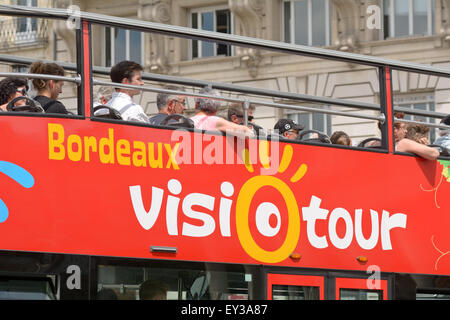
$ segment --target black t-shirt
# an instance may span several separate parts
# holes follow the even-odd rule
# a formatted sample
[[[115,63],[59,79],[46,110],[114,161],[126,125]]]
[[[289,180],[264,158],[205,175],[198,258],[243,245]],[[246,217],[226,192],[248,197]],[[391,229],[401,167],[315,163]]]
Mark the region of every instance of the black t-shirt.
[[[54,100],[45,96],[37,96],[33,99],[40,103],[46,113],[53,113],[68,114],[68,112],[64,105],[60,102],[56,100]]]
[[[168,115],[164,113],[158,113],[149,119],[150,124],[158,125],[162,125],[160,124],[170,115]],[[174,124],[179,122],[175,119],[170,119],[167,124]]]

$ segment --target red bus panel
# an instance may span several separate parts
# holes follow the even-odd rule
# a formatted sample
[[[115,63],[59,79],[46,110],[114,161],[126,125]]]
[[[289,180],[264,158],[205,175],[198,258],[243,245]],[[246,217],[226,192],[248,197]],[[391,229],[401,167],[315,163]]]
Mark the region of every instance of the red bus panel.
[[[3,219],[0,225],[0,250],[13,250],[217,262],[279,265],[297,267],[365,270],[371,265],[377,265],[382,272],[450,274],[448,226],[450,222],[450,186],[447,161],[430,161],[408,156],[300,144],[272,143],[268,158],[265,142],[247,141],[206,134],[82,120],[12,116],[0,116],[2,135],[0,154],[0,179]],[[24,186],[19,183],[21,178],[10,178],[20,174],[32,176],[33,182]],[[173,253],[151,251],[152,246],[175,248]],[[367,263],[356,260],[360,256],[367,257]],[[247,154],[250,160],[246,162],[241,159]],[[266,169],[269,160],[273,166]],[[290,258],[294,252],[299,258]]]

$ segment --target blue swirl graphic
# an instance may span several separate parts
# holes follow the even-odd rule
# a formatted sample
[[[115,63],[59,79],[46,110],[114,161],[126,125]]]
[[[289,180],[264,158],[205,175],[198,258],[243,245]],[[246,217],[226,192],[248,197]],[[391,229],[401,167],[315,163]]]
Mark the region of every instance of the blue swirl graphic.
[[[0,161],[0,172],[3,173],[12,179],[25,188],[30,188],[34,186],[35,181],[33,176],[27,171],[21,167],[13,163],[8,162],[4,161]],[[8,207],[4,203],[0,198],[0,224],[7,220],[9,213]]]

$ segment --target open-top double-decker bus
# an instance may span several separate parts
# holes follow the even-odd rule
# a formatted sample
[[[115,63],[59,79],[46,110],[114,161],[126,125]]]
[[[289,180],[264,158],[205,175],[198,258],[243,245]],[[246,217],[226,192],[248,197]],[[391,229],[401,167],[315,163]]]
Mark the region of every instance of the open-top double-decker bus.
[[[415,155],[395,151],[392,85],[392,70],[410,71],[445,79],[450,77],[450,70],[405,62],[141,21],[80,12],[76,32],[77,64],[61,63],[65,69],[75,72],[75,77],[52,77],[75,84],[77,91],[77,113],[65,115],[20,111],[0,112],[1,143],[0,162],[0,299],[140,299],[140,285],[145,282],[164,291],[166,299],[210,300],[263,299],[441,299],[450,298],[450,238],[446,232],[450,223],[450,158],[441,155],[437,160],[426,160]],[[169,92],[195,98],[212,98],[242,104],[246,124],[249,105],[298,110],[378,121],[381,125],[381,146],[377,148],[347,147],[309,140],[289,141],[259,134],[252,138],[242,138],[180,126],[158,126],[93,115],[94,86],[135,87],[96,79],[108,74],[110,69],[93,66],[91,30],[93,25],[118,27],[160,34],[345,62],[377,69],[380,94],[379,104],[296,94],[216,82],[146,73],[143,78],[147,81],[178,84],[191,88],[210,86],[224,92],[221,97],[202,95],[195,90],[173,91],[147,84],[137,89],[149,92]],[[0,14],[62,20],[72,18],[67,10],[14,7],[0,7]],[[352,107],[352,112],[300,105],[305,102]],[[3,63],[31,64],[33,59],[2,55]],[[443,113],[408,110],[405,112],[440,119]],[[1,73],[1,76],[39,78],[45,75]],[[424,122],[432,128],[449,128],[432,122]],[[268,100],[276,96],[281,103]]]

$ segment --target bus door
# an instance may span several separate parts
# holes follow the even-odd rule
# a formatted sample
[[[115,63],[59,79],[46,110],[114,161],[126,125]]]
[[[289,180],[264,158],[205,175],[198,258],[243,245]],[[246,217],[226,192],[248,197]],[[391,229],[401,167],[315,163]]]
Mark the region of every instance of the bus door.
[[[325,276],[289,274],[281,274],[269,273],[267,276],[267,300],[324,300],[324,288]]]
[[[357,278],[335,277],[335,294],[336,300],[388,300],[388,281],[381,279],[374,281],[370,279],[366,278]]]

